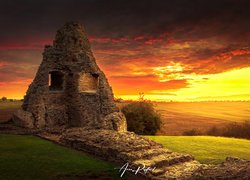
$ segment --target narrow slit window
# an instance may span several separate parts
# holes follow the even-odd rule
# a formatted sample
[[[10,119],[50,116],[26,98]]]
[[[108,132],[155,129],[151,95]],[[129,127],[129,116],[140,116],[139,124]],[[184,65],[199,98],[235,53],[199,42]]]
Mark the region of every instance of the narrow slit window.
[[[49,74],[49,90],[54,91],[62,91],[63,89],[64,80],[64,76],[62,72],[58,71],[51,71]]]

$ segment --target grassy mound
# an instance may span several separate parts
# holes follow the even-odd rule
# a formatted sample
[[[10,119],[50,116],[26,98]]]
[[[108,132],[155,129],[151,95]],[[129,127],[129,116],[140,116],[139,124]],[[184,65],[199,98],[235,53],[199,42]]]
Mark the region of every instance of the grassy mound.
[[[171,150],[176,152],[187,153],[193,155],[196,159],[202,163],[218,164],[225,160],[227,156],[237,157],[250,160],[250,140],[239,139],[233,138],[213,137],[209,136],[145,136],[150,139],[162,144],[167,148]]]
[[[101,179],[99,178],[114,179],[119,178],[114,166],[110,164],[92,157],[83,153],[60,146],[48,141],[43,140],[37,137],[32,136],[10,135],[0,135],[0,173],[2,178],[7,179],[78,179],[82,177],[83,180],[84,178],[91,179]]]

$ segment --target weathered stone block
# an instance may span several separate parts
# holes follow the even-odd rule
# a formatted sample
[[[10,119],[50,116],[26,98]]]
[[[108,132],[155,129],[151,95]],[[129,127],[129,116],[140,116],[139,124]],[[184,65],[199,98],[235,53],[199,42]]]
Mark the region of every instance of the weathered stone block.
[[[115,130],[119,132],[123,132],[127,131],[127,124],[126,119],[123,113],[121,112],[115,112],[110,114],[109,113],[106,117],[105,115],[104,121],[106,124],[107,129]]]
[[[26,128],[33,128],[34,126],[34,119],[31,113],[27,111],[22,110],[18,110],[15,114],[14,112],[13,119],[13,121],[15,125]]]

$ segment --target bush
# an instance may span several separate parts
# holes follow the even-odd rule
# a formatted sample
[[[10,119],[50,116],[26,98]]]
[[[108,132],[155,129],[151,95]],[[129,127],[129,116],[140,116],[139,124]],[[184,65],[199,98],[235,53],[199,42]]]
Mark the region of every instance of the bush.
[[[151,102],[147,101],[140,101],[138,102],[133,102],[126,105],[121,109],[125,116],[127,120],[128,131],[132,131],[136,133],[136,134],[145,135],[155,135],[158,129],[159,131],[161,124],[161,117],[159,113],[154,109],[154,105]]]
[[[201,131],[200,131],[196,129],[192,129],[190,130],[184,131],[183,134],[185,136],[195,136],[202,135]]]
[[[0,99],[4,102],[7,101],[7,97],[3,97]]]
[[[228,124],[224,127],[220,128],[213,127],[208,130],[207,133],[208,135],[219,136],[229,137],[242,138],[250,139],[250,122],[247,121],[243,123],[232,123]]]
[[[245,138],[250,139],[250,122],[246,122],[242,123],[232,123],[227,125],[222,131],[222,136],[231,137],[241,138]]]
[[[216,136],[220,136],[221,132],[221,130],[215,126],[211,127],[207,132],[207,135]]]

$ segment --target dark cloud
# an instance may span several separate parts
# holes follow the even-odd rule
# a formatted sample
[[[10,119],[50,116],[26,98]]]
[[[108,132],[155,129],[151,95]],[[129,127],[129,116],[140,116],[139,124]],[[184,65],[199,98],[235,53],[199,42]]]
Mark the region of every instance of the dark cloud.
[[[28,49],[30,50],[1,50],[0,53],[0,58],[1,56],[0,62],[12,63],[19,64],[19,65],[22,64],[37,65],[41,62],[42,56],[42,50],[32,50]]]
[[[188,80],[176,80],[161,82],[153,74],[153,67],[165,67],[173,62],[189,68],[183,70],[182,73],[210,74],[223,72],[232,69],[250,66],[250,49],[250,15],[249,10],[250,0],[132,0],[33,0],[0,0],[0,82],[14,81],[19,78],[24,79],[29,79],[33,77],[37,67],[42,59],[42,52],[44,44],[51,44],[57,29],[68,21],[79,21],[84,24],[98,63],[111,79],[116,89],[128,90],[127,84],[134,84],[135,91],[146,90],[151,91],[156,87],[160,89],[175,89],[188,87]],[[174,72],[169,71],[164,74],[169,75]]]
[[[32,79],[34,75],[36,68],[37,67],[29,66],[22,65],[24,66],[19,66],[15,64],[9,64],[0,67],[0,82],[4,82],[9,83],[14,81],[21,80]]]
[[[56,29],[67,21],[74,20],[82,21],[85,25],[90,35],[118,38],[119,37],[148,35],[157,36],[163,32],[175,32],[174,37],[182,39],[185,38],[200,38],[217,34],[226,35],[224,34],[234,35],[235,30],[239,35],[239,32],[247,32],[249,29],[249,10],[250,2],[246,0],[205,0],[201,1],[197,0],[177,0],[173,1],[169,0],[141,0],[137,1],[131,0],[111,0],[107,1],[103,0],[52,0],[38,0],[34,1],[28,0],[19,1],[7,0],[1,0],[0,17],[1,27],[0,34],[2,39],[28,35],[33,36],[52,36]],[[241,26],[245,28],[237,28]]]

